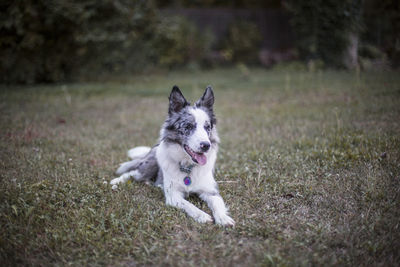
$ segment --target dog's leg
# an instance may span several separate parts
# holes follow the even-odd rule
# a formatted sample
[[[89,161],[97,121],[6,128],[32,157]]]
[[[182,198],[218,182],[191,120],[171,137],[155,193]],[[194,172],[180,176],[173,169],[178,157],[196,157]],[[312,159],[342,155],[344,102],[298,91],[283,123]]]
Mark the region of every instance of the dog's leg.
[[[135,160],[134,160],[122,163],[118,169],[117,169],[116,173],[117,175],[121,175],[125,173],[127,173],[137,168],[137,166],[140,162],[141,161],[137,159]]]
[[[115,185],[121,183],[125,183],[133,177],[136,179],[140,179],[141,175],[139,171],[138,170],[135,170],[125,173],[119,177],[112,180],[111,180],[110,184],[113,185]]]
[[[215,221],[215,223],[226,226],[234,226],[235,223],[233,219],[229,216],[228,215],[228,211],[221,196],[217,193],[203,193],[199,195],[201,199],[205,201],[208,205],[211,210],[212,210]]]
[[[196,220],[196,221],[201,223],[212,222],[212,217],[203,211],[198,208],[194,205],[188,201],[184,199],[183,195],[180,192],[176,191],[174,192],[165,192],[166,198],[166,204],[175,207],[182,209],[190,216]]]

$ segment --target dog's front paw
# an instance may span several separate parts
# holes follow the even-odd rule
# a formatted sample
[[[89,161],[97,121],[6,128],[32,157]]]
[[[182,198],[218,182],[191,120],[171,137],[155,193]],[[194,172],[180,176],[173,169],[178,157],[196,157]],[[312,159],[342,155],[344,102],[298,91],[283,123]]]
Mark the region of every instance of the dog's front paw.
[[[116,185],[123,182],[123,179],[121,177],[117,177],[119,178],[112,179],[110,182],[111,185]]]
[[[235,224],[235,221],[229,216],[226,214],[221,215],[215,216],[215,220],[216,224],[218,224],[224,226],[232,226],[232,228]]]
[[[202,223],[206,223],[211,222],[213,221],[211,216],[206,213],[202,211],[200,212],[193,217],[197,222]]]

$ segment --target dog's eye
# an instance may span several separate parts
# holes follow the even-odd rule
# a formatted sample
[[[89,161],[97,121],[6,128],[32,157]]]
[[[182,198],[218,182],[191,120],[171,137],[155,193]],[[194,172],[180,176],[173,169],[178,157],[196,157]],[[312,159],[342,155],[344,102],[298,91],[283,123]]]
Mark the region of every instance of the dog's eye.
[[[188,131],[192,130],[194,127],[194,125],[189,123],[185,125],[185,129]]]
[[[207,125],[204,126],[205,130],[208,132],[212,131],[211,130],[211,126],[207,124]]]

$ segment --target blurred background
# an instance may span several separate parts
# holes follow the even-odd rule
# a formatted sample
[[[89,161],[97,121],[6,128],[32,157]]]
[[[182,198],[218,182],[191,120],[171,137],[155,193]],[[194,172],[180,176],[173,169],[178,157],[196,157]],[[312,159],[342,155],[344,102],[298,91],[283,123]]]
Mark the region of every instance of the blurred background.
[[[26,0],[22,1],[4,0],[0,2],[0,82],[8,84],[29,84],[95,80],[126,75],[162,72],[177,69],[198,70],[234,66],[245,68],[255,66],[265,68],[286,68],[312,71],[329,68],[365,70],[398,69],[400,61],[400,0],[267,0],[263,1],[227,0],[155,0],[151,1],[139,0]]]

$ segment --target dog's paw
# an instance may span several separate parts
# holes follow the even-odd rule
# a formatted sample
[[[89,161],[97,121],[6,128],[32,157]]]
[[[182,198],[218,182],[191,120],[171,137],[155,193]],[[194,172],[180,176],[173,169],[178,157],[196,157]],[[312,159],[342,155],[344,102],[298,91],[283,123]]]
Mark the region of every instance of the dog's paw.
[[[124,183],[125,182],[122,176],[111,180],[110,183],[112,185],[116,185],[122,183]]]
[[[138,174],[139,173],[135,170],[127,173],[125,173],[119,177],[112,180],[110,182],[111,185],[116,185],[121,183],[125,183],[131,179],[133,176],[135,179],[135,175],[139,177]]]
[[[215,216],[215,220],[216,224],[218,224],[224,226],[232,226],[232,228],[235,224],[235,221],[229,216],[225,214],[217,216]]]
[[[213,221],[211,216],[206,213],[202,211],[200,212],[193,217],[197,222],[202,223],[206,223],[211,222]]]

